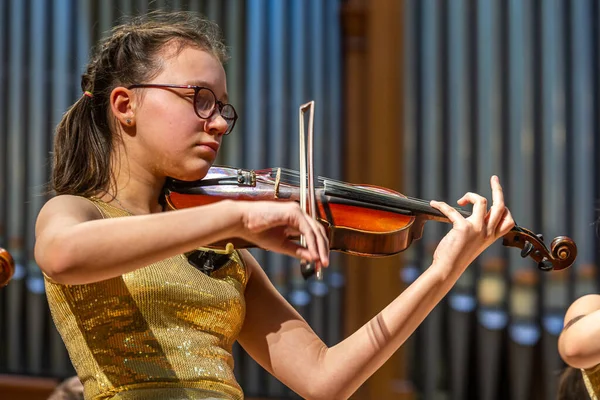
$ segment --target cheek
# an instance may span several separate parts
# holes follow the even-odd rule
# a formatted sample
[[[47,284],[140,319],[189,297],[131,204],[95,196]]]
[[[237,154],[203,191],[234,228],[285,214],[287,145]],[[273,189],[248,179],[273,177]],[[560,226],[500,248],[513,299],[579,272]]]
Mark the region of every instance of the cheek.
[[[167,124],[166,129],[168,130],[168,134],[178,137],[182,139],[188,138],[188,140],[192,139],[195,137],[202,127],[195,115],[189,116],[190,115],[184,116],[169,115],[167,121],[166,119]]]
[[[146,110],[139,123],[140,133],[146,136],[147,134],[160,144],[172,148],[178,147],[177,145],[183,146],[188,142],[192,141],[195,135],[202,127],[198,118],[191,112],[186,113],[180,108],[170,107],[154,107],[156,108]]]

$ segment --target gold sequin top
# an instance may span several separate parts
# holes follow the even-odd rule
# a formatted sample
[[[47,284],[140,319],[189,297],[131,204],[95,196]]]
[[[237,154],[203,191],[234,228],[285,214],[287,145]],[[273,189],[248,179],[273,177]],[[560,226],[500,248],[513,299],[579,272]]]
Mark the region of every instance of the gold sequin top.
[[[189,264],[185,255],[178,255],[112,279],[85,285],[61,285],[45,277],[47,296],[54,322],[64,342],[77,373],[83,384],[86,399],[117,399],[121,400],[148,399],[174,400],[185,399],[243,399],[243,393],[234,376],[233,367],[232,346],[241,329],[245,314],[244,292],[247,276],[244,264],[238,252],[233,251],[224,265],[209,276]],[[131,214],[109,204],[93,199],[104,218],[127,216]]]
[[[582,369],[583,378],[591,400],[600,400],[600,365],[599,365],[589,369]]]

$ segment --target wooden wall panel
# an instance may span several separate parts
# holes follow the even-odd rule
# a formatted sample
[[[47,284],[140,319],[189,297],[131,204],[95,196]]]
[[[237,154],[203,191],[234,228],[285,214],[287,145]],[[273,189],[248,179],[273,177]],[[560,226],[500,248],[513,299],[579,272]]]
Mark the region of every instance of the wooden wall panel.
[[[402,24],[402,2],[395,0],[364,1],[350,0],[345,3],[341,13],[344,30],[345,105],[344,133],[345,145],[344,156],[344,179],[350,182],[374,184],[400,191],[402,184],[402,82]],[[401,256],[374,259],[346,257],[347,272],[346,317],[346,336],[354,332],[373,317],[403,291],[400,275],[402,264]],[[402,369],[403,351],[402,347],[385,365],[366,382],[356,395],[355,399],[411,399],[411,393],[404,388],[411,386],[405,384],[406,371]]]

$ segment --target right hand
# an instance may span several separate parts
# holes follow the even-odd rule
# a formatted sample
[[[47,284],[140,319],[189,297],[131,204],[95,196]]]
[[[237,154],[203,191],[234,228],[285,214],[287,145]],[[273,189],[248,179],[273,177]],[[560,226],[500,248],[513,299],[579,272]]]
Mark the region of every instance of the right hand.
[[[329,243],[325,228],[318,222],[302,211],[299,205],[295,202],[255,201],[238,201],[242,211],[242,232],[236,235],[266,250],[277,252],[311,262],[317,263],[317,268],[321,266],[327,267],[329,263]],[[306,247],[302,246],[293,239],[304,236],[306,243]]]

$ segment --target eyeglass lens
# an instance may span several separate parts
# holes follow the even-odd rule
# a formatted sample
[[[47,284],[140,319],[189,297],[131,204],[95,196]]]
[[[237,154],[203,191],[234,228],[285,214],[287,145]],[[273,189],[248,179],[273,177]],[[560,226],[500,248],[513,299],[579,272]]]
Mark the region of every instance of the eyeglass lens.
[[[209,90],[205,88],[202,88],[198,90],[196,98],[196,102],[195,106],[198,113],[202,118],[210,118],[216,105],[216,98],[214,94]],[[219,111],[222,117],[227,120],[228,124],[232,123],[235,117],[235,113],[232,106],[228,104],[224,104]]]

